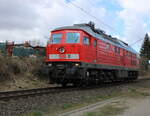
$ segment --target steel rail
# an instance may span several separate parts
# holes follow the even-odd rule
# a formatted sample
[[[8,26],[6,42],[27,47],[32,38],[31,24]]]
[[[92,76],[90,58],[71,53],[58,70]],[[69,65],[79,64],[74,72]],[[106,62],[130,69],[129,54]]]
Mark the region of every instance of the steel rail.
[[[22,90],[10,91],[0,92],[0,100],[4,99],[8,99],[13,98],[24,96],[39,95],[51,93],[52,93],[56,92],[54,93],[59,92],[64,89],[60,88],[62,87],[50,87],[48,88],[44,88],[32,89]]]
[[[45,94],[54,93],[66,92],[78,90],[83,90],[94,89],[106,87],[118,86],[122,85],[122,86],[127,84],[131,84],[129,83],[121,82],[116,84],[112,83],[106,83],[98,86],[82,87],[84,88],[78,87],[72,87],[72,86],[64,88],[62,87],[54,87],[44,88],[30,89],[24,90],[8,91],[0,92],[0,100],[6,100],[4,99],[8,100],[13,98],[24,97],[32,96],[37,95],[41,95]],[[145,81],[150,80],[150,78],[146,78],[142,79],[138,79],[137,81],[133,81],[137,83],[138,83],[142,81]]]

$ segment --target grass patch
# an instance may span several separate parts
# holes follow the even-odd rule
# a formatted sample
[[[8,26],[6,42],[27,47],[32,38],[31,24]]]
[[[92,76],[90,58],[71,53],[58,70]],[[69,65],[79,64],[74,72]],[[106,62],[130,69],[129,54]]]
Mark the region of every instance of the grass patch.
[[[25,115],[22,116],[44,116],[42,112],[40,111],[34,111]]]
[[[102,108],[92,112],[87,112],[82,116],[116,116],[117,114],[121,114],[126,108],[126,107],[122,105],[123,106],[113,105],[107,105],[103,107]]]
[[[129,88],[129,90],[127,94],[126,95],[126,96],[131,97],[145,97],[150,96],[150,92],[145,92],[147,91],[140,90],[140,88],[135,88],[137,89],[133,88]]]
[[[68,109],[73,107],[73,104],[64,104],[62,107],[62,109],[65,109],[63,110]]]

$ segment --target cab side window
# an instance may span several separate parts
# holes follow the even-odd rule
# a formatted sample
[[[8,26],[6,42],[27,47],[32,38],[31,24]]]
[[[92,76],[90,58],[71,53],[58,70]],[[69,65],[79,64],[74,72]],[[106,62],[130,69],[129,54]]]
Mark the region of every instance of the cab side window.
[[[97,40],[94,40],[94,47],[98,46],[97,45]]]
[[[106,49],[109,50],[110,50],[110,44],[106,43]]]
[[[120,48],[118,48],[118,54],[120,54]]]
[[[90,45],[90,39],[88,37],[84,37],[83,39],[83,43],[86,45]]]
[[[119,52],[118,51],[116,45],[114,49],[115,53]]]

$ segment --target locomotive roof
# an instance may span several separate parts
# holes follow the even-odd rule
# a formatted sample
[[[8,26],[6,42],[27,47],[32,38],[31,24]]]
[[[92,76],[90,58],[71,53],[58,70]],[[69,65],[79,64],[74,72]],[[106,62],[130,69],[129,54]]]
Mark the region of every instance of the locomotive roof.
[[[104,31],[99,29],[95,29],[94,24],[91,24],[91,22],[87,24],[75,24],[72,26],[66,26],[57,28],[52,31],[56,31],[66,29],[75,29],[82,30],[86,32],[92,36],[99,39],[112,44],[121,48],[123,48],[133,53],[138,54],[135,50],[130,47],[127,43],[123,42],[123,41],[116,38],[114,38],[109,35],[105,34],[105,33]]]

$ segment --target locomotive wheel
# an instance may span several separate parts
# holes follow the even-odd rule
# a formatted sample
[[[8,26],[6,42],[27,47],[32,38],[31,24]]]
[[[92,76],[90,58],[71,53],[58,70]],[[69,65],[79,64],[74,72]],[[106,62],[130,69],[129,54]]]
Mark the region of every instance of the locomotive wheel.
[[[83,81],[81,80],[79,80],[75,82],[72,84],[76,87],[82,87],[83,85]]]
[[[116,81],[115,80],[113,72],[108,72],[107,75],[110,81],[112,82]]]
[[[89,79],[86,79],[85,86],[90,86],[90,84],[91,84]]]
[[[89,85],[89,71],[88,71],[85,69],[83,69],[79,76],[80,79],[75,81],[73,84],[75,87],[83,87]]]
[[[68,83],[64,82],[60,84],[63,86],[61,87],[66,87],[68,85],[66,84]]]
[[[103,84],[105,80],[105,75],[103,71],[100,71],[98,77],[99,75],[99,84]]]
[[[89,71],[87,71],[86,70],[85,75],[84,79],[85,77],[84,86],[89,86],[91,81],[90,80],[90,75]]]

